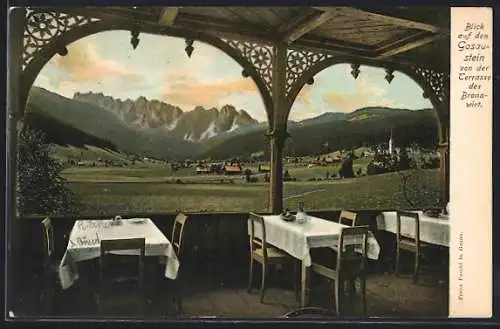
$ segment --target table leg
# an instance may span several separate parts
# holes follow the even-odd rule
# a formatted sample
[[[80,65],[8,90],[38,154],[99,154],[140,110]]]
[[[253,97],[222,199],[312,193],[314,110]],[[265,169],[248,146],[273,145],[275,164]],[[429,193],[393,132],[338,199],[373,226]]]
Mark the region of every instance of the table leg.
[[[306,267],[304,262],[302,260],[301,265],[301,307],[305,307],[307,304],[307,291],[308,273],[308,268]]]

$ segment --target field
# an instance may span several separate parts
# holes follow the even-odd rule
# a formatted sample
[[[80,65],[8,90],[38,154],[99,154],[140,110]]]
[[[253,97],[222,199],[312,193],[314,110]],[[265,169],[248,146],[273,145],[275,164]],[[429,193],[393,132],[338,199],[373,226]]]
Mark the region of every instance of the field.
[[[259,180],[255,183],[246,183],[243,175],[232,176],[214,175],[196,175],[193,168],[184,168],[174,172],[167,166],[153,164],[147,167],[113,167],[101,168],[75,167],[64,170],[63,175],[70,183],[71,188],[79,195],[83,204],[82,215],[110,214],[133,212],[172,212],[178,210],[193,212],[232,212],[267,211],[269,183],[264,182],[263,174],[256,175]],[[325,210],[345,208],[358,210],[367,209],[388,209],[400,207],[410,207],[403,195],[402,173],[393,173],[370,176],[364,176],[348,179],[333,179],[325,180],[326,172],[334,173],[338,172],[338,165],[331,165],[327,167],[308,167],[287,164],[285,168],[297,181],[284,182],[284,199],[285,207],[295,210],[299,201],[305,202],[306,209]],[[439,170],[433,169],[404,172],[410,176],[413,183],[410,187],[418,192],[418,199],[412,199],[424,207],[436,202],[439,190]],[[354,164],[354,172],[359,168],[366,168],[367,159],[358,159]],[[415,195],[415,191],[411,191],[410,195]],[[312,182],[312,178],[319,179]]]

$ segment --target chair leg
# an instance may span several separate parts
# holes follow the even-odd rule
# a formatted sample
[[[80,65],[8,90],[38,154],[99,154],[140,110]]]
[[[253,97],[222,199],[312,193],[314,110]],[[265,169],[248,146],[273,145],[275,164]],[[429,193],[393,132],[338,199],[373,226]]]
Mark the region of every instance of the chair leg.
[[[348,280],[349,298],[349,302],[352,303],[356,294],[356,288],[355,286],[356,278],[355,278]]]
[[[253,275],[253,258],[250,258],[249,271],[248,285],[247,290],[249,293],[251,292]]]
[[[414,268],[413,279],[413,283],[417,283],[418,279],[419,269],[419,254],[417,251],[415,254]]]
[[[182,301],[180,289],[180,285],[179,278],[177,278],[177,279],[173,281],[173,287],[174,291],[173,298],[174,303],[177,303],[178,311],[179,314],[183,313],[182,312]]]
[[[398,247],[396,250],[395,271],[395,275],[398,276],[399,274],[400,258],[400,250]]]
[[[45,314],[50,315],[54,315],[54,303],[56,292],[55,294],[56,286],[54,281],[53,281],[51,276],[47,277],[46,275],[43,279],[44,281],[44,286],[42,291],[41,298],[42,307],[44,311]]]
[[[265,261],[262,265],[262,274],[261,281],[260,298],[260,302],[263,303],[265,291],[265,282],[267,271],[267,267],[265,263]]]
[[[362,313],[363,311],[362,316],[365,317],[367,313],[366,294],[366,278],[365,274],[362,274],[360,277],[360,290],[362,301],[362,308],[363,306]]]
[[[296,298],[296,300],[300,300],[300,286],[298,280],[298,261],[294,260],[293,261],[293,277],[292,275],[293,281],[293,286]]]
[[[336,288],[335,286],[336,282],[332,280],[328,279],[329,291],[330,291],[329,298],[329,308],[332,309],[333,309],[335,303],[335,306],[336,308],[336,302],[335,302],[336,298]]]
[[[343,307],[344,281],[337,277],[335,281],[335,299],[336,309],[337,315],[341,315],[343,310],[342,309]]]

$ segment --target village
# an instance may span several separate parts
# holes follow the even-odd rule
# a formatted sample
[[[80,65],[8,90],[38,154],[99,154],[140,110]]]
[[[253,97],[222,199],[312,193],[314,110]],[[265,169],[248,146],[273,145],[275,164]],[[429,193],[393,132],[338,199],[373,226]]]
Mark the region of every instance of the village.
[[[391,135],[388,143],[353,149],[340,150],[320,155],[298,156],[285,156],[283,177],[284,181],[308,180],[322,180],[350,178],[391,172],[419,167],[426,169],[439,168],[439,153],[433,150],[421,148],[417,145],[402,148],[395,146],[395,142]],[[246,156],[238,157],[219,161],[187,159],[179,161],[149,157],[141,157],[134,155],[126,155],[112,160],[102,157],[81,153],[69,156],[62,161],[65,168],[81,167],[94,168],[92,167],[117,168],[121,167],[130,168],[146,168],[164,169],[167,176],[175,177],[178,183],[184,178],[197,176],[196,183],[206,178],[208,182],[214,180],[209,177],[226,176],[233,178],[241,178],[245,183],[269,182],[270,170],[270,164],[263,151]],[[299,177],[290,174],[289,169],[293,172],[298,170],[310,174]]]

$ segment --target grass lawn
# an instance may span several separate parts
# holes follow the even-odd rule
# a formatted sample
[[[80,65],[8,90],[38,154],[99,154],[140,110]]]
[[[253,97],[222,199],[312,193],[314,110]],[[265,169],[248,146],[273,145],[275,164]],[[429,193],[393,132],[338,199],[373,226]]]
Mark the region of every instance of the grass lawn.
[[[72,189],[80,196],[83,204],[82,215],[111,214],[131,212],[170,212],[178,210],[186,211],[231,212],[266,211],[268,204],[268,196],[269,184],[261,181],[257,183],[245,183],[240,176],[231,177],[214,175],[210,176],[213,181],[209,182],[206,176],[190,175],[187,171],[182,179],[183,184],[176,184],[172,176],[182,176],[182,169],[174,173],[168,168],[73,168],[64,171],[64,175],[68,180]],[[338,180],[284,182],[284,197],[285,207],[295,210],[299,201],[304,201],[306,209],[327,210],[344,208],[357,210],[368,209],[384,209],[402,207],[409,207],[403,196],[401,173],[391,173],[373,176],[364,176],[350,179]],[[431,205],[437,199],[439,191],[439,170],[424,170],[415,173],[413,180],[421,193],[419,197],[421,206]],[[290,174],[302,179],[308,177],[319,177],[323,178],[328,167],[290,168]],[[235,183],[228,183],[231,178]],[[222,178],[225,182],[219,183]]]

